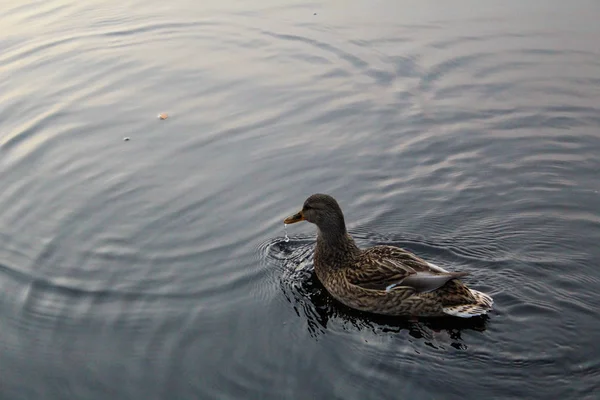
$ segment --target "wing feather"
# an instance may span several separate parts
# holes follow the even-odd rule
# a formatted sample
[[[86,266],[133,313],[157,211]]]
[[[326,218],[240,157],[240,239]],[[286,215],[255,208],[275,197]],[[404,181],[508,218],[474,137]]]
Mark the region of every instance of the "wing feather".
[[[420,293],[428,292],[438,289],[451,280],[467,275],[467,272],[448,272],[421,259],[415,255],[397,247],[387,246],[377,246],[364,251],[358,263],[360,268],[347,272],[347,277],[350,283],[366,289],[390,291],[409,288]]]

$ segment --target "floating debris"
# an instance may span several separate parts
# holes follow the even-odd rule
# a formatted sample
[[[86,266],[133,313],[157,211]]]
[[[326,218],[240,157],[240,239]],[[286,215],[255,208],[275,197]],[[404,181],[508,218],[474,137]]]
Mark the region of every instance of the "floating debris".
[[[158,118],[162,120],[164,120],[168,118],[168,114],[166,113],[160,113],[159,115],[158,113]]]
[[[130,141],[130,137],[125,137],[124,136],[123,141]]]

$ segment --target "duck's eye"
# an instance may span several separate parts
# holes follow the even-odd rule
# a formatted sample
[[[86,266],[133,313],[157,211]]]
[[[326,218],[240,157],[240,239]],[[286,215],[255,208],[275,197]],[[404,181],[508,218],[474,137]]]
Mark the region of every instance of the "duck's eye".
[[[304,210],[308,210],[312,208],[308,205],[304,205]]]

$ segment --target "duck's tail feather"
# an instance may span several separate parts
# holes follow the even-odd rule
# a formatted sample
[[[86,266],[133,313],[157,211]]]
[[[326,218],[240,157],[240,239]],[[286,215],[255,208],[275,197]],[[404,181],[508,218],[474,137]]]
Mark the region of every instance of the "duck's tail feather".
[[[473,289],[469,289],[472,295],[476,298],[477,302],[485,307],[489,310],[491,310],[493,306],[494,302],[491,296],[488,295],[484,293]]]
[[[443,312],[449,315],[464,318],[469,318],[486,314],[493,308],[493,299],[488,295],[473,289],[469,289],[476,301],[472,303],[443,307]]]

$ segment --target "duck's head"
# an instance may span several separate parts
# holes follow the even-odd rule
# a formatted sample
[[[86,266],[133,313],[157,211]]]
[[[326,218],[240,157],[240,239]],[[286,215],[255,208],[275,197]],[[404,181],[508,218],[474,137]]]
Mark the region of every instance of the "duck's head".
[[[307,221],[317,225],[320,231],[345,233],[346,231],[343,213],[337,201],[332,197],[326,194],[314,194],[306,199],[301,210],[295,214],[288,217],[284,220],[284,224],[291,224],[302,221]]]

